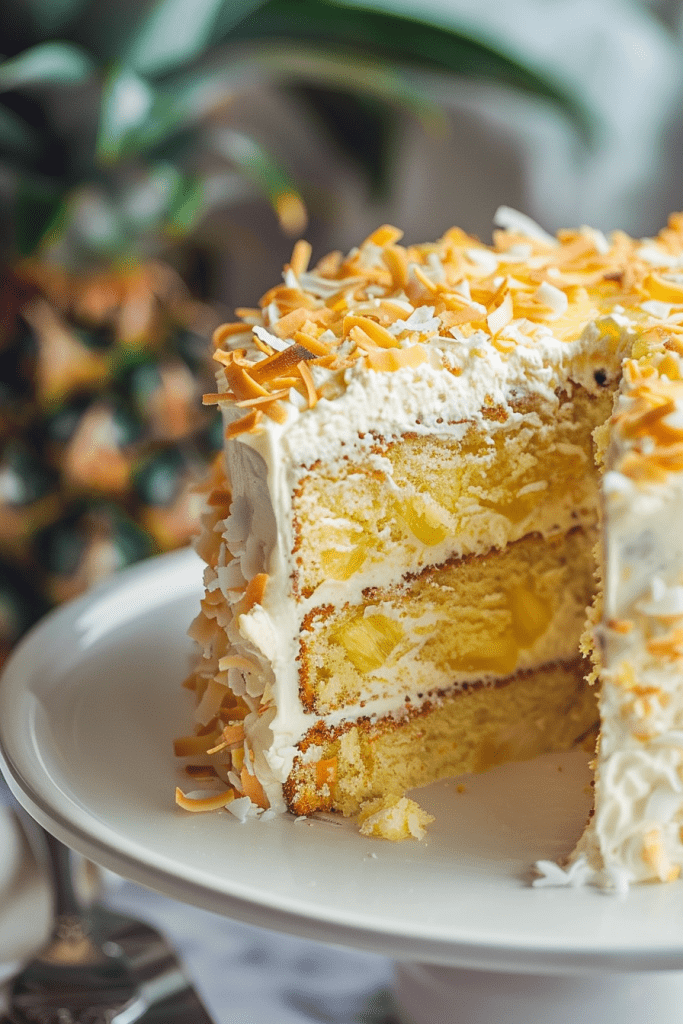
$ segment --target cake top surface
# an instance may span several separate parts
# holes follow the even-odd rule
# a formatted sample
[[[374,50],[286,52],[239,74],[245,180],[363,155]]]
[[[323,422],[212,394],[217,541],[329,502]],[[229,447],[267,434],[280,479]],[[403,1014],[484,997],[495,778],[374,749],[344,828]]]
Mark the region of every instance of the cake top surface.
[[[483,404],[495,405],[486,388],[486,376],[519,381],[532,365],[544,371],[576,359],[580,351],[592,354],[585,369],[592,388],[605,383],[599,359],[621,371],[620,335],[637,325],[650,356],[658,348],[671,377],[676,379],[683,346],[683,214],[675,214],[655,239],[634,240],[619,230],[608,236],[587,226],[550,235],[524,215],[503,206],[497,211],[493,245],[489,247],[455,227],[434,243],[402,246],[400,229],[382,225],[348,255],[331,252],[310,269],[311,246],[305,241],[297,242],[281,283],[265,293],[258,308],[237,310],[238,321],[221,326],[214,334],[215,358],[222,368],[218,383],[225,389],[204,399],[232,409],[226,437],[254,434],[341,397],[355,379],[392,375],[416,381],[433,369],[460,380],[464,391],[476,380]],[[586,339],[587,327],[598,322],[601,328]],[[603,348],[595,355],[598,334]],[[546,374],[549,387],[559,383]]]

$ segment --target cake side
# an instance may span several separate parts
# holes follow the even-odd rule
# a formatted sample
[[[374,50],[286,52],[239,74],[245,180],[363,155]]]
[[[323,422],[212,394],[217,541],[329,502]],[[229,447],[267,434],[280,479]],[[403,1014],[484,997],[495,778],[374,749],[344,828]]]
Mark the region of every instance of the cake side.
[[[647,353],[625,365],[623,383],[612,421],[604,482],[604,608],[595,632],[600,689],[601,732],[595,760],[595,807],[569,869],[622,892],[632,882],[675,880],[683,867],[683,566],[683,533],[680,528],[683,497],[683,366],[676,323],[649,337]]]

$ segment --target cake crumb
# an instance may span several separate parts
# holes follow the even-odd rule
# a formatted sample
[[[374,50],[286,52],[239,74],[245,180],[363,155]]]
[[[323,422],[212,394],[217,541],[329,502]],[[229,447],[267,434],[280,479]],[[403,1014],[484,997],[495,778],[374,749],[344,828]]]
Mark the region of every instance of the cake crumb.
[[[458,793],[463,794],[467,792],[467,788],[466,784],[462,783],[459,783],[456,788]]]
[[[420,840],[426,835],[426,826],[436,820],[411,799],[394,795],[389,795],[363,803],[358,818],[361,834],[396,841],[411,838]]]

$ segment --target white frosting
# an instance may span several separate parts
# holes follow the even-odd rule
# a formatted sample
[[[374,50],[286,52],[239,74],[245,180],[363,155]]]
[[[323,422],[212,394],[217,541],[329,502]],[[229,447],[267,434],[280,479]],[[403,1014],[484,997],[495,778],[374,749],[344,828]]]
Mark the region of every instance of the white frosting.
[[[596,636],[601,652],[601,733],[596,761],[595,810],[563,880],[547,863],[537,865],[543,884],[575,884],[576,877],[623,893],[634,882],[654,879],[663,881],[677,877],[683,863],[683,695],[681,661],[683,638],[676,633],[683,625],[683,533],[680,513],[683,508],[683,472],[670,470],[664,479],[637,481],[619,471],[629,453],[655,451],[653,437],[624,435],[617,424],[607,456],[608,471],[604,478],[604,615]],[[625,392],[615,405],[619,413],[635,409],[628,381],[624,383]],[[665,420],[678,425],[683,407],[683,393]]]

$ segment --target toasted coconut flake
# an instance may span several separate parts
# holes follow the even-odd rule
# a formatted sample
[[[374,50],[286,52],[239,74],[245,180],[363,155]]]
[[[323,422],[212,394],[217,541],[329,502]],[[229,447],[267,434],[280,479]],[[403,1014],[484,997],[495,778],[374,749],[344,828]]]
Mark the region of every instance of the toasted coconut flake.
[[[295,341],[307,351],[317,357],[332,354],[330,347],[316,337],[308,333],[301,331],[297,331],[294,337]]]
[[[255,804],[263,809],[267,809],[270,805],[265,793],[260,783],[255,775],[251,775],[245,765],[242,769],[240,776],[242,788],[242,792]]]
[[[284,351],[267,358],[254,365],[252,372],[252,379],[259,383],[266,383],[291,370],[302,360],[312,358],[312,353],[300,345],[296,344],[289,347]]]
[[[258,429],[262,419],[263,413],[260,409],[253,410],[241,419],[232,422],[226,429],[224,435],[226,440],[236,437],[243,433],[249,433],[254,432]]]
[[[563,315],[568,309],[569,302],[567,294],[562,290],[551,284],[546,281],[541,284],[535,293],[534,298],[545,306],[549,308],[551,312],[547,319],[552,320],[557,319]]]
[[[230,654],[220,658],[218,664],[219,672],[227,671],[232,668],[244,669],[248,671],[259,671],[259,667],[257,663],[241,655]]]
[[[176,788],[175,795],[176,804],[186,810],[192,812],[205,812],[220,809],[225,807],[235,799],[235,791],[231,788],[218,793],[213,794],[203,797],[195,797],[192,795],[186,795],[180,788]]]
[[[512,321],[514,313],[512,296],[509,291],[505,296],[500,304],[486,318],[490,333],[494,336],[498,333]]]
[[[456,310],[447,310],[441,313],[440,317],[443,327],[449,329],[456,326],[460,326],[467,323],[471,323],[483,320],[485,315],[481,310],[469,305]]]
[[[233,362],[234,358],[234,352],[229,350],[217,349],[213,354],[213,360],[221,364],[227,365]]]
[[[233,363],[225,366],[225,375],[229,385],[233,392],[237,401],[268,395],[270,393],[243,367]]]
[[[286,406],[279,401],[273,401],[264,407],[265,414],[271,419],[280,424],[285,423],[288,417],[288,412]],[[288,396],[288,391],[284,393]]]
[[[234,400],[235,396],[232,392],[224,392],[222,393],[207,393],[202,396],[202,404],[206,406],[218,404],[222,401]]]
[[[411,264],[411,271],[417,279],[430,293],[434,293],[439,290],[439,286],[432,281],[418,264]]]
[[[227,683],[221,682],[214,678],[211,678],[203,695],[201,700],[196,709],[195,714],[196,721],[202,725],[208,725],[216,716],[228,691]]]
[[[261,604],[265,593],[266,587],[269,577],[267,573],[260,573],[251,578],[247,587],[244,596],[244,602],[248,609],[251,609],[254,605]]]
[[[180,757],[195,756],[206,753],[210,747],[214,744],[220,734],[217,730],[205,735],[197,736],[198,735],[178,737],[173,744],[175,756]]]
[[[213,334],[212,339],[214,347],[218,349],[222,346],[227,339],[236,336],[234,335],[249,334],[251,327],[240,320],[239,322],[227,323],[223,324],[216,329]],[[214,354],[214,358],[218,357]]]
[[[309,242],[301,238],[295,243],[289,265],[297,277],[307,271],[312,253],[312,247]]]
[[[264,407],[264,411],[268,412],[266,406],[277,400],[287,398],[289,388],[270,393],[254,398],[247,399],[235,403],[237,407],[241,408],[260,407]]]
[[[306,389],[309,408],[313,408],[317,404],[318,396],[310,369],[303,360],[297,366]]]
[[[406,251],[402,247],[390,245],[383,248],[382,258],[390,273],[394,288],[401,291],[406,288],[408,281],[408,261]]]
[[[649,653],[657,657],[662,657],[671,660],[677,660],[683,657],[683,628],[678,627],[673,629],[670,633],[662,637],[649,640],[646,646]]]
[[[649,294],[650,299],[671,304],[683,304],[683,284],[670,281],[658,274],[653,272],[645,279],[644,286]]]
[[[429,359],[423,345],[416,345],[405,349],[376,349],[367,353],[366,360],[368,367],[376,371],[393,372],[406,367],[416,367]]]
[[[495,337],[491,339],[493,347],[503,354],[509,354],[515,350],[516,346],[515,342],[511,339],[506,339],[504,340],[498,337]]]
[[[343,254],[338,250],[334,250],[322,257],[315,266],[314,271],[316,275],[325,278],[333,278],[338,275],[343,259]]]
[[[507,206],[500,206],[494,215],[494,223],[508,232],[516,234],[547,246],[555,248],[558,244],[557,240],[542,228],[531,218]]]
[[[273,325],[273,331],[280,339],[293,338],[295,332],[300,330],[309,317],[311,311],[300,307],[293,310],[282,317]]]
[[[223,740],[229,745],[235,743],[243,743],[245,736],[244,723],[232,723],[225,726],[222,733]]]
[[[343,335],[347,335],[356,340],[359,330],[376,345],[382,348],[394,348],[399,347],[397,339],[384,327],[368,316],[346,315],[343,321]]]
[[[400,240],[403,236],[404,232],[392,225],[385,224],[376,229],[362,244],[360,248],[368,244],[372,244],[376,246],[383,247],[390,245]]]

